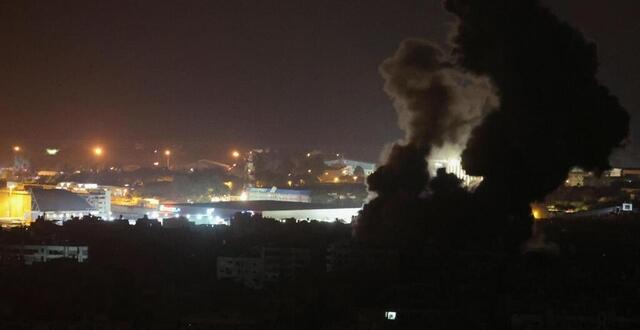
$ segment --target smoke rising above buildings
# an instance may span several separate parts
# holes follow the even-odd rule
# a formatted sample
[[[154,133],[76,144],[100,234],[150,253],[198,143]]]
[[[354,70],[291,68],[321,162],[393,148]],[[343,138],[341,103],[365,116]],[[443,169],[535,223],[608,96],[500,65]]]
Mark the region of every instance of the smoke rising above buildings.
[[[446,0],[444,6],[459,19],[452,34],[452,52],[448,54],[429,41],[414,39],[403,40],[396,54],[382,63],[380,71],[385,82],[384,90],[390,97],[398,114],[399,125],[406,133],[404,140],[394,145],[385,164],[369,177],[369,188],[379,196],[363,207],[356,231],[362,237],[370,236],[373,228],[387,225],[398,226],[404,224],[418,228],[417,224],[449,221],[451,225],[486,227],[485,232],[518,242],[528,238],[531,220],[529,204],[542,198],[562,183],[570,169],[575,166],[594,171],[603,171],[609,167],[608,158],[614,148],[619,147],[628,134],[628,114],[596,77],[598,65],[595,45],[587,41],[579,32],[560,20],[535,0],[512,1]],[[462,152],[462,165],[469,175],[485,177],[474,193],[445,188],[430,191],[425,159],[435,150],[450,157]],[[452,205],[455,199],[456,212],[433,203]],[[456,184],[455,180],[438,179],[447,184]],[[466,214],[460,214],[459,207],[468,209]],[[435,228],[428,224],[420,228]]]
[[[614,148],[619,147],[628,134],[629,117],[616,98],[597,80],[598,62],[595,44],[586,40],[580,32],[559,19],[535,0],[509,1],[448,0],[444,3],[447,10],[458,16],[459,21],[455,35],[453,52],[459,65],[472,72],[490,77],[500,92],[500,111],[488,115],[483,124],[474,129],[462,157],[463,165],[468,173],[486,178],[480,188],[491,195],[510,196],[513,205],[520,205],[541,199],[563,182],[569,170],[575,166],[597,172],[609,169],[609,157]]]
[[[471,129],[480,123],[484,116],[497,108],[498,103],[488,79],[476,77],[454,68],[447,58],[444,51],[430,41],[419,39],[407,39],[402,42],[397,52],[380,66],[380,72],[385,82],[384,89],[391,99],[398,116],[399,127],[405,132],[405,138],[394,146],[389,153],[385,164],[377,174],[370,179],[370,189],[379,193],[401,189],[402,182],[407,181],[412,183],[411,191],[415,195],[424,189],[429,177],[408,171],[406,161],[425,163],[424,159],[436,149],[439,154],[448,153],[447,157],[458,157],[468,139]],[[422,164],[419,169],[411,165],[411,169],[422,171],[426,164]],[[403,180],[403,176],[410,176],[410,180]],[[406,156],[411,153],[416,153],[411,157]]]

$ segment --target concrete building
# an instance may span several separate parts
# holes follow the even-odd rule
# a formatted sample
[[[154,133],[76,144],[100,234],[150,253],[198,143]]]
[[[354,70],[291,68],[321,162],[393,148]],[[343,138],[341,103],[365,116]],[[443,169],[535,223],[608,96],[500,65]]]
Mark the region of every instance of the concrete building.
[[[299,277],[309,266],[311,262],[311,257],[309,249],[290,248],[270,247],[263,247],[261,253],[264,269],[264,280],[268,282],[277,282],[283,280],[290,280]]]
[[[111,207],[111,198],[113,187],[100,186],[94,183],[61,182],[55,187],[58,189],[62,189],[70,191],[82,197],[97,211],[96,215],[106,220],[109,220],[113,219],[113,215]],[[116,193],[122,193],[119,187],[116,187]]]
[[[383,268],[388,269],[396,269],[399,261],[399,255],[398,251],[394,249],[374,248],[364,246],[351,242],[340,242],[331,244],[327,249],[326,262],[326,268],[327,272],[350,272],[356,270],[370,270]]]
[[[84,262],[88,260],[88,246],[82,246],[48,245],[8,245],[4,246],[0,246],[0,258],[4,261],[13,261],[24,262],[24,264],[30,265],[36,262],[47,262],[52,260],[65,258],[79,262]]]
[[[241,283],[247,287],[257,289],[261,288],[266,284],[295,279],[308,269],[311,263],[311,255],[309,249],[270,247],[264,247],[260,249],[259,256],[217,257],[217,279],[229,279]]]
[[[257,289],[261,288],[263,284],[264,274],[264,264],[261,257],[217,257],[217,279],[229,279],[241,283],[245,286],[250,288]]]
[[[106,220],[110,220],[113,219],[112,211],[111,206],[111,194],[110,190],[106,189],[95,189],[83,194],[78,194],[82,197],[97,211],[97,216],[98,216]]]

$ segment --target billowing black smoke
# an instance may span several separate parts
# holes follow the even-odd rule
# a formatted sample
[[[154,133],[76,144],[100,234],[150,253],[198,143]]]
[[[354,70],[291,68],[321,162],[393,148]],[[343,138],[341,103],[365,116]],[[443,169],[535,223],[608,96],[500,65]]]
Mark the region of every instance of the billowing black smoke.
[[[429,41],[417,39],[408,39],[403,41],[394,56],[384,61],[380,68],[381,74],[385,81],[384,90],[392,99],[399,118],[398,124],[406,133],[404,140],[395,144],[390,151],[385,164],[368,178],[369,189],[377,194],[377,199],[367,205],[359,222],[360,235],[368,231],[363,228],[371,229],[391,218],[401,218],[404,223],[413,223],[420,212],[402,213],[406,210],[415,211],[417,206],[429,180],[426,159],[433,149],[462,145],[466,144],[471,128],[478,124],[483,116],[497,107],[497,100],[488,81],[462,72],[452,66],[442,50]]]
[[[454,41],[454,51],[461,66],[476,73],[489,76],[500,91],[501,110],[489,115],[481,126],[475,129],[463,155],[463,166],[470,174],[483,176],[482,193],[510,197],[512,204],[518,205],[541,199],[562,183],[571,167],[578,166],[586,170],[602,171],[609,168],[608,158],[613,148],[618,147],[628,134],[628,115],[615,98],[596,79],[598,62],[595,45],[587,41],[579,32],[557,18],[547,9],[542,7],[535,0],[495,0],[491,1],[465,0],[448,0],[445,8],[459,17],[459,25]]]
[[[608,158],[612,150],[620,145],[628,133],[628,115],[615,98],[596,79],[598,65],[595,45],[587,41],[579,32],[562,22],[536,0],[445,0],[445,8],[459,18],[452,40],[452,53],[448,56],[432,43],[413,39],[403,42],[398,52],[381,66],[386,91],[391,97],[398,112],[400,125],[407,133],[405,141],[395,145],[386,163],[368,179],[370,188],[378,196],[365,206],[356,226],[356,233],[362,237],[376,236],[374,228],[381,234],[389,233],[389,227],[407,225],[414,228],[434,228],[429,223],[450,221],[450,225],[481,226],[502,239],[510,238],[517,241],[527,238],[531,220],[529,203],[542,198],[562,183],[571,167],[578,166],[587,170],[602,171],[609,167]],[[429,188],[425,159],[432,149],[448,144],[467,146],[462,154],[462,164],[469,174],[484,177],[484,182],[472,193],[455,193],[455,211],[433,204],[450,204],[452,199]],[[492,88],[486,78],[490,79],[499,96],[499,104],[492,96]],[[470,84],[477,93],[464,92]],[[468,209],[467,213],[461,213],[460,209]]]

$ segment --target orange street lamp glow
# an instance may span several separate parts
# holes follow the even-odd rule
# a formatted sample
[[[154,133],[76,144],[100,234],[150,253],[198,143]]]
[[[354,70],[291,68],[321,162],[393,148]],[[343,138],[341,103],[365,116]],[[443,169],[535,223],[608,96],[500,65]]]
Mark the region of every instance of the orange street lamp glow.
[[[171,155],[171,151],[169,150],[165,150],[164,154],[166,155],[164,156],[170,156]]]
[[[95,147],[93,150],[94,154],[99,157],[100,156],[103,154],[103,149],[100,147]]]
[[[21,147],[19,146],[14,146],[13,149],[14,152],[19,152],[21,151]]]
[[[241,154],[237,151],[235,149],[232,153],[232,157],[234,158],[238,158],[240,155]]]

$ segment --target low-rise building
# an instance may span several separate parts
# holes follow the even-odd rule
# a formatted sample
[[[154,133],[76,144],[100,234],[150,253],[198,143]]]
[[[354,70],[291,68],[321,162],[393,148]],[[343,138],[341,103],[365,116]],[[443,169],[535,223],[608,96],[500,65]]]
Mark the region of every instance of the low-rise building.
[[[327,250],[326,262],[326,268],[327,272],[349,272],[355,270],[367,270],[377,268],[395,269],[397,265],[399,257],[398,251],[394,249],[366,247],[353,242],[339,242],[330,245]]]
[[[264,247],[261,252],[264,268],[264,279],[269,282],[276,282],[282,280],[289,280],[297,278],[310,266],[311,260],[310,252],[308,249],[292,248]]]
[[[271,247],[262,247],[260,251],[259,255],[252,256],[226,257],[217,257],[217,279],[230,279],[240,283],[247,287],[257,289],[262,288],[264,284],[290,280],[297,278],[310,267],[311,261],[310,251],[307,249],[289,248]]]
[[[264,276],[264,265],[262,257],[217,257],[217,279],[229,279],[241,283],[247,287],[257,289],[262,287]]]
[[[84,262],[88,260],[88,246],[82,246],[50,245],[6,245],[4,246],[0,246],[0,257],[4,263],[4,261],[15,261],[24,262],[24,264],[30,265],[36,262],[47,262],[52,260],[65,258],[79,262]]]

